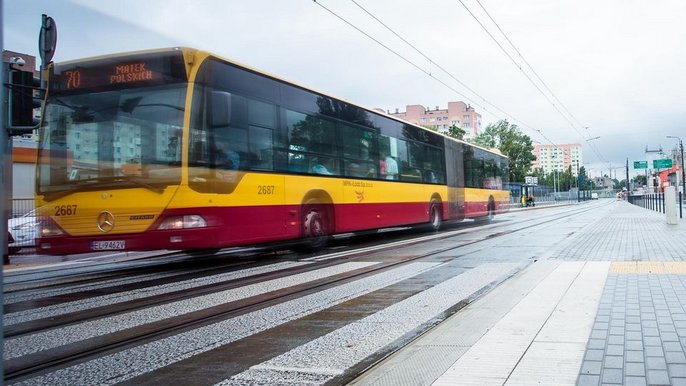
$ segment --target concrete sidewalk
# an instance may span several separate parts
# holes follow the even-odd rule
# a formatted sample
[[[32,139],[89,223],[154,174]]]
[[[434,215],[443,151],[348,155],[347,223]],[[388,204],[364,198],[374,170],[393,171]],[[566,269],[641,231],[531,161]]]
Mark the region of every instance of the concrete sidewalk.
[[[353,384],[376,385],[615,385],[686,385],[686,220],[680,220],[678,225],[667,225],[664,215],[617,201],[608,213],[588,223],[555,250],[549,259],[536,262],[378,365]]]

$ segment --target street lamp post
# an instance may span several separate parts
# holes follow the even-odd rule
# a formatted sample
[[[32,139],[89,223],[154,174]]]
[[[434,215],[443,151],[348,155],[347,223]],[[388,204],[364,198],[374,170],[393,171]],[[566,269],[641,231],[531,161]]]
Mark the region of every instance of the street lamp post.
[[[602,137],[598,136],[594,136],[596,137],[591,137],[586,139],[585,141],[590,143],[590,142],[598,139]],[[603,187],[604,185],[604,181],[605,181],[603,177],[602,176],[602,170],[600,173],[600,176],[603,182]],[[610,174],[609,176],[611,180],[611,164],[610,166]],[[592,143],[591,146],[593,146]]]
[[[681,171],[682,179],[681,177],[682,187],[682,194],[686,195],[686,181],[684,167],[684,156],[683,143],[680,137],[676,136],[667,136],[667,138],[669,138],[678,139],[679,143],[681,158]]]
[[[572,163],[575,167],[575,172],[573,175],[575,183],[575,185],[577,189],[577,202],[580,202],[580,188],[578,174],[579,173],[578,170],[579,169],[578,164],[578,160],[572,160]]]
[[[553,165],[553,180],[554,196],[555,202],[557,199],[557,193],[559,189],[557,187],[557,160],[557,155],[555,154],[550,157],[554,160]]]

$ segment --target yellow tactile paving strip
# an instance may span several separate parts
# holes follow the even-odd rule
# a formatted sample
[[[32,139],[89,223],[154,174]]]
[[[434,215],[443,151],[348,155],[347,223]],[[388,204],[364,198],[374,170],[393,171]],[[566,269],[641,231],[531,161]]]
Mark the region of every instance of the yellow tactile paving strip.
[[[612,262],[609,269],[609,273],[630,274],[678,274],[686,274],[686,262]]]

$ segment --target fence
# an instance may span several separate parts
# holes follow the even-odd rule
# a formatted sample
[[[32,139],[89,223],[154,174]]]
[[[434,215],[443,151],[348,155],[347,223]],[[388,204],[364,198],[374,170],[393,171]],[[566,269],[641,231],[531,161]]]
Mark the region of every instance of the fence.
[[[37,226],[37,218],[34,211],[35,205],[34,199],[11,199],[11,210],[8,222],[8,229],[10,233],[8,240],[8,250],[10,255],[35,253],[35,242]]]
[[[629,203],[648,209],[659,212],[665,213],[665,202],[664,193],[651,193],[653,194],[635,195],[629,195],[628,198]],[[679,209],[679,217],[683,219],[683,193],[679,191],[677,198],[677,205]]]
[[[532,189],[532,193],[534,193],[534,201],[535,205],[551,205],[559,203],[566,203],[586,201],[592,199],[592,193],[598,193],[600,197],[606,198],[611,197],[615,197],[616,192],[612,191],[595,191],[585,190],[577,191],[575,188],[569,191],[555,192],[550,189],[543,189],[539,190],[538,186],[536,189]],[[510,204],[510,208],[518,207],[521,206],[521,197],[519,191],[511,188]]]

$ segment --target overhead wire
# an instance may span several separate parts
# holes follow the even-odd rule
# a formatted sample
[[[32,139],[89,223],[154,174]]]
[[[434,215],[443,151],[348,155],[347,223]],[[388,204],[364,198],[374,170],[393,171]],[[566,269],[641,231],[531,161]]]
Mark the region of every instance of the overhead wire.
[[[366,13],[385,28],[426,59],[429,63],[434,65],[462,86],[484,101],[487,104],[492,106],[503,114],[510,115],[487,100],[466,84],[448,71],[434,60],[428,56],[394,30],[368,10],[361,5],[356,0],[351,0],[355,5]],[[517,118],[511,117],[513,119]]]
[[[425,54],[414,45],[361,5],[356,0],[350,0],[357,6],[423,57],[465,88],[501,113],[518,122],[530,130],[534,131],[552,145],[557,147],[558,145],[544,134],[540,129],[535,129],[490,102],[431,58]],[[407,63],[465,99],[479,105],[479,103],[474,101],[469,97],[435,76],[432,72],[424,69],[420,66],[360,28],[316,0],[312,1],[334,16]],[[506,54],[527,78],[545,97],[578,134],[584,137],[550,99],[523,70],[519,64],[511,56],[470,10],[459,0],[468,11],[496,43]],[[513,46],[518,54],[537,77],[549,91],[549,88],[528,63],[517,49]],[[601,161],[606,162],[593,143],[589,143],[591,148]],[[551,92],[554,98],[559,101],[559,99]],[[576,120],[572,113],[568,114]],[[511,40],[506,37],[508,41],[512,45]],[[489,14],[489,18],[495,22]],[[489,110],[482,106],[485,111]],[[565,109],[564,104],[560,103]],[[498,27],[503,34],[502,29]]]
[[[510,54],[463,1],[464,0],[458,0],[460,3],[503,52],[529,81],[546,99],[567,122],[570,126],[580,137],[588,142],[584,135],[569,119],[557,106],[550,98],[522,68],[522,67]],[[479,0],[475,0],[501,34],[539,81],[572,119],[574,119],[579,126],[584,127],[579,121],[560,100],[530,64],[495,20],[490,14]],[[590,147],[596,155],[600,161],[607,162],[593,143],[589,142]]]
[[[462,86],[503,114],[514,120],[519,122],[529,129],[536,132],[547,141],[554,146],[558,146],[551,140],[539,129],[535,129],[501,109],[497,106],[487,100],[431,58],[429,57],[373,14],[354,0],[350,0],[357,6],[401,40],[408,45],[423,57],[442,71]],[[472,102],[478,105],[478,103],[433,75],[431,71],[427,71],[412,61],[372,36],[346,19],[336,13],[316,0],[312,1],[334,16],[395,55],[415,68],[440,83],[444,86],[467,100]],[[565,115],[559,109],[554,102],[550,99],[502,46],[497,40],[469,8],[460,0],[459,1],[477,22],[532,84],[548,101],[555,109],[584,140],[583,135]],[[499,26],[481,3],[476,0],[484,11],[514,49],[524,62],[554,98],[577,123],[581,124],[576,118],[557,97],[528,62]],[[589,144],[600,160],[606,162],[593,143]],[[488,111],[485,107],[481,106],[484,110]]]
[[[354,0],[350,0],[357,6],[392,33],[406,44],[411,47],[422,56],[454,80],[478,97],[498,111],[513,120],[521,123],[526,128],[536,132],[552,144],[554,143],[548,138],[538,129],[534,129],[519,119],[506,112],[483,97],[435,61],[429,57],[373,14]],[[442,80],[433,75],[433,73],[422,68],[418,65],[380,41],[324,5],[316,0],[312,1],[334,16],[381,46],[412,66],[440,83],[447,88],[469,101],[482,107],[485,111],[490,112],[487,108],[454,88]]]
[[[412,66],[445,86],[462,97],[476,104],[476,102],[472,101],[470,98],[441,80],[433,76],[431,72],[424,69],[380,41],[347,20],[322,4],[318,0],[313,0],[314,4],[315,3],[340,20],[347,24],[353,28],[378,44]]]
[[[479,5],[484,12],[502,35],[507,41],[517,54],[531,71],[534,75],[551,95],[562,107],[565,111],[579,126],[584,127],[584,126],[569,110],[565,105],[555,94],[546,83],[539,75],[522,54],[496,21],[494,19],[488,11],[482,4],[479,0],[475,0]]]
[[[516,121],[521,123],[527,128],[538,133],[543,138],[551,144],[556,147],[558,146],[539,129],[534,129],[519,119],[506,112],[494,104],[490,102],[442,66],[419,49],[355,0],[351,0],[355,5],[380,24],[399,39],[410,47],[428,61],[430,65],[434,65],[463,87],[494,108],[504,115]],[[578,120],[560,100],[525,58],[482,4],[477,0],[479,5],[498,29],[526,65],[545,88],[567,113],[571,117],[581,126],[583,126]],[[469,13],[527,78],[558,112],[583,139],[584,136],[575,128],[573,123],[558,109],[556,105],[524,71],[516,61],[488,30],[485,26],[467,6],[460,0],[462,4]],[[382,43],[331,10],[314,0],[314,2],[321,6],[329,12],[382,46],[431,77],[440,81],[432,75],[431,71],[426,71],[422,69],[417,65]],[[601,161],[604,159],[593,143],[589,143],[591,148]],[[464,94],[457,93],[469,100]],[[452,90],[455,91],[452,87],[448,87]],[[487,111],[486,107],[482,107]]]
[[[435,66],[446,74],[451,78],[471,92],[493,108],[514,121],[521,123],[524,127],[536,132],[552,144],[554,143],[546,137],[540,130],[536,129],[508,113],[482,96],[446,69],[433,59],[429,57],[415,46],[368,10],[361,5],[355,0],[351,0],[352,2],[389,31],[405,43]]]
[[[501,50],[512,62],[520,71],[526,78],[544,97],[554,108],[570,125],[583,139],[583,135],[578,130],[572,123],[567,116],[562,113],[555,103],[536,83],[522,68],[522,67],[510,54],[500,43],[486,27],[481,21],[463,1],[464,0],[458,0],[467,11],[482,28],[494,42]]]

